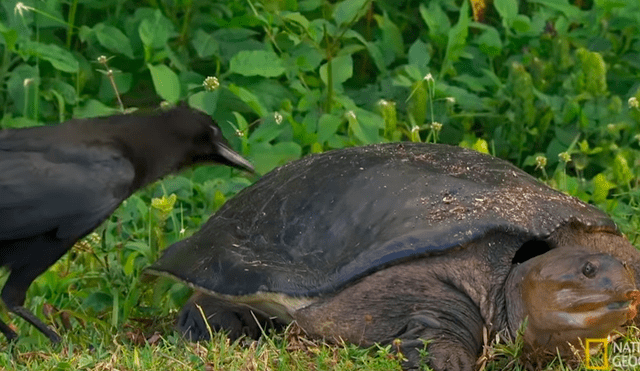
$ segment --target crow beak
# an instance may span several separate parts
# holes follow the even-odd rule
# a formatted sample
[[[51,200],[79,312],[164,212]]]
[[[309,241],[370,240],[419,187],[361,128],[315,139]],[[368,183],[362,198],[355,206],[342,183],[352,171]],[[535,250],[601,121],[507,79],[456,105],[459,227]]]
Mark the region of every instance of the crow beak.
[[[251,163],[229,147],[224,143],[220,142],[216,142],[216,147],[218,154],[222,159],[217,162],[227,165],[241,169],[247,170],[252,173],[255,173],[254,167]]]

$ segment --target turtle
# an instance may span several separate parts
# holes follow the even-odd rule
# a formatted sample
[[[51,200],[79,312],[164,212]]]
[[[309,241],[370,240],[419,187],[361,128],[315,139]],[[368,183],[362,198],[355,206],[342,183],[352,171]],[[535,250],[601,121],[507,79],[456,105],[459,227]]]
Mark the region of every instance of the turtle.
[[[196,290],[180,313],[176,326],[191,340],[207,339],[210,329],[227,331],[230,337],[259,336],[262,320],[285,324],[295,321],[309,336],[367,346],[396,342],[406,361],[402,366],[411,370],[426,362],[436,370],[472,371],[483,346],[483,330],[492,337],[499,333],[514,336],[526,319],[523,337],[527,351],[567,354],[585,338],[602,338],[635,318],[639,294],[635,284],[640,268],[640,254],[621,233],[611,218],[595,207],[545,185],[507,161],[469,149],[444,144],[386,143],[337,150],[311,155],[275,169],[225,203],[197,233],[168,247],[147,272],[181,280]]]

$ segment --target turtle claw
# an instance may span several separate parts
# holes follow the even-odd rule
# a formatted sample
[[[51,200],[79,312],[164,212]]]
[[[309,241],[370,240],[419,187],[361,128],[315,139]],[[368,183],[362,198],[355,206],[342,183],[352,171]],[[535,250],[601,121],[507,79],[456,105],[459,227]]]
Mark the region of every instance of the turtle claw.
[[[408,358],[403,365],[403,369],[410,370],[419,370],[421,364],[427,363],[434,371],[471,371],[475,369],[475,357],[472,356],[459,345],[448,343],[450,342],[432,343],[427,346],[428,356],[426,361],[419,350],[424,348],[424,341],[419,339],[411,341],[405,341],[401,347],[403,354]]]
[[[273,322],[260,316],[253,314],[251,310],[247,308],[231,305],[208,295],[194,294],[190,300],[186,303],[180,313],[176,326],[186,339],[194,341],[210,340],[213,333],[221,331],[226,332],[229,338],[233,341],[243,336],[246,336],[253,339],[258,339],[262,332],[260,328],[273,327]]]

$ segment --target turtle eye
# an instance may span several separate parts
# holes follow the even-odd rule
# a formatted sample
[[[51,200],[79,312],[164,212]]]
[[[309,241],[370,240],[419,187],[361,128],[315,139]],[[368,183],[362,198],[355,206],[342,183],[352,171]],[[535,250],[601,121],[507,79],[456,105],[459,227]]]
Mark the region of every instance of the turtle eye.
[[[587,262],[583,267],[582,269],[582,273],[588,278],[592,278],[596,275],[597,269],[597,267],[593,264],[591,262]]]

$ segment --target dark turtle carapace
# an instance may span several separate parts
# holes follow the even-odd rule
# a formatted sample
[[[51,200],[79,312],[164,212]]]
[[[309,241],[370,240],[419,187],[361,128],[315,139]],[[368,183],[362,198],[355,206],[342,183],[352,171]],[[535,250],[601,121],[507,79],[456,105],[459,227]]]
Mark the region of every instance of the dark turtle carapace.
[[[638,292],[634,283],[640,269],[640,254],[620,233],[608,215],[587,204],[549,188],[506,161],[463,148],[435,144],[393,143],[333,151],[307,157],[276,169],[226,203],[194,236],[170,246],[150,271],[181,279],[198,291],[184,307],[178,325],[190,339],[206,338],[209,334],[196,303],[203,308],[211,328],[227,330],[231,337],[260,334],[255,320],[273,318],[284,323],[295,320],[309,335],[367,345],[399,339],[409,369],[421,363],[419,350],[427,339],[428,362],[435,370],[472,370],[482,349],[484,328],[491,335],[501,331],[514,337],[524,318],[528,318],[524,339],[528,349],[568,352],[570,345],[579,346],[579,338],[602,338],[635,316]]]

